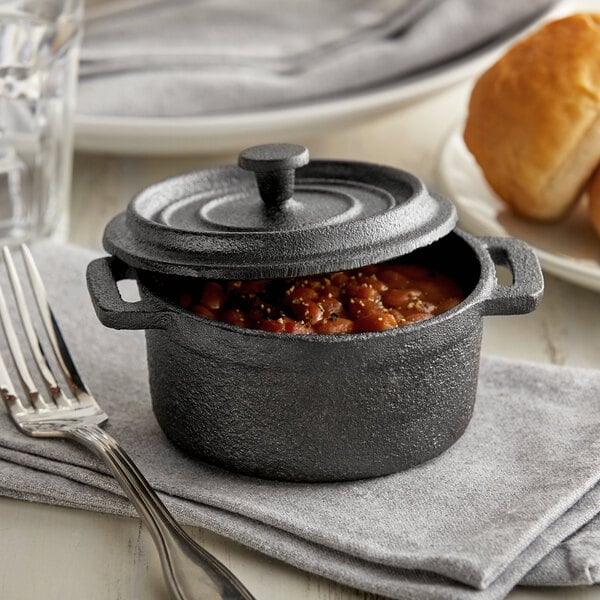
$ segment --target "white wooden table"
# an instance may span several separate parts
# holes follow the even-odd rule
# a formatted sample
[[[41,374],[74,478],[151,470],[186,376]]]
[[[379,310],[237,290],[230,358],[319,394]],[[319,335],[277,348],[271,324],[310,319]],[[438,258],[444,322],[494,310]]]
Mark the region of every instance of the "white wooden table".
[[[0,600],[128,600],[166,600],[159,563],[148,535],[137,520],[17,501],[0,498]],[[520,359],[600,369],[600,295],[547,276],[545,297],[535,314],[515,317],[487,318],[482,352]],[[434,183],[439,146],[464,110],[469,92],[468,82],[374,121],[320,140],[306,141],[313,157],[366,160],[404,168],[417,174],[430,184]],[[133,193],[150,183],[177,173],[236,161],[234,156],[210,157],[132,157],[77,155],[75,159],[72,209],[71,241],[100,249],[102,232],[108,219],[123,209]],[[300,571],[203,530],[190,529],[190,533],[234,571],[259,600],[374,600],[375,596],[350,589]],[[592,588],[539,589],[517,588],[509,596],[511,600],[600,600],[600,585]],[[73,568],[68,579],[59,574],[64,564]]]

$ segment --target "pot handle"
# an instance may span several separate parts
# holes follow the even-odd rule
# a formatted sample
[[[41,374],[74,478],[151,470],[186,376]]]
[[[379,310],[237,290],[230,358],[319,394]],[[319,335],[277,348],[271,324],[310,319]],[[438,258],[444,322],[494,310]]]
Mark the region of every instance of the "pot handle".
[[[521,240],[509,237],[482,237],[478,238],[483,244],[495,265],[507,267],[512,274],[513,281],[511,285],[504,286],[495,282],[490,293],[482,302],[483,314],[488,315],[525,314],[533,311],[538,305],[542,297],[544,286],[544,280],[538,258],[529,246]]]
[[[167,327],[171,317],[169,312],[147,297],[135,302],[127,302],[123,300],[117,286],[118,281],[126,279],[135,279],[134,270],[116,257],[103,257],[92,261],[88,266],[86,276],[88,288],[95,311],[102,324],[113,329],[163,329]]]

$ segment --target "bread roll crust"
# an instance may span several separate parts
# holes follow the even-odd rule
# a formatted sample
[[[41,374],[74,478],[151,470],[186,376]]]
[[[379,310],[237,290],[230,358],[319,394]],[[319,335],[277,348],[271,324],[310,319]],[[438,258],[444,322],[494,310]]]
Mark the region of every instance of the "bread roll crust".
[[[496,193],[521,215],[540,220],[558,220],[566,215],[581,195],[592,173],[600,162],[600,14],[577,14],[551,22],[514,46],[494,65],[479,78],[472,91],[464,134],[465,143],[479,164],[487,180]]]

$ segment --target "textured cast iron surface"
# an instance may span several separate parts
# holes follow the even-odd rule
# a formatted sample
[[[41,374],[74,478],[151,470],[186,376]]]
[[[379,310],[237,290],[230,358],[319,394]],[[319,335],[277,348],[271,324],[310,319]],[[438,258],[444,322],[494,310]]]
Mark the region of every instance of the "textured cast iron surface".
[[[417,252],[414,259],[444,270],[471,293],[460,306],[427,321],[383,332],[338,336],[300,336],[251,331],[197,317],[162,300],[169,287],[169,278],[138,272],[143,300],[138,307],[117,301],[113,279],[108,282],[110,259],[90,264],[88,281],[99,319],[111,327],[147,328],[148,356],[153,407],[159,423],[171,441],[195,456],[233,470],[264,477],[297,481],[326,481],[354,479],[392,473],[423,462],[441,453],[460,437],[471,417],[476,392],[483,314],[520,314],[534,309],[542,295],[543,281],[536,257],[522,242],[504,238],[476,238],[458,231]],[[508,288],[496,285],[495,264],[507,265],[514,273],[515,283]]]
[[[273,198],[261,200],[254,174],[233,166],[205,170],[169,179],[145,189],[130,202],[126,212],[115,217],[106,228],[103,243],[108,252],[134,267],[168,274],[228,278],[264,278],[294,276],[351,268],[379,262],[407,253],[441,238],[453,229],[457,218],[451,201],[431,195],[420,180],[410,173],[388,167],[360,162],[314,161],[294,172],[296,183],[292,199],[284,198],[291,183],[283,179],[294,174],[288,169],[276,174],[259,172],[259,182],[263,195],[273,194]]]
[[[183,324],[180,330],[147,331],[149,371],[154,412],[166,435],[182,449],[219,466],[257,476],[297,481],[327,481],[363,478],[399,471],[439,455],[462,434],[472,415],[478,371],[481,322],[477,315],[465,315],[449,327],[431,327],[417,335],[389,336],[382,339],[366,338],[355,344],[297,340],[292,344],[280,337],[249,338],[211,328]],[[446,343],[437,343],[443,334]],[[432,335],[437,341],[432,349]]]

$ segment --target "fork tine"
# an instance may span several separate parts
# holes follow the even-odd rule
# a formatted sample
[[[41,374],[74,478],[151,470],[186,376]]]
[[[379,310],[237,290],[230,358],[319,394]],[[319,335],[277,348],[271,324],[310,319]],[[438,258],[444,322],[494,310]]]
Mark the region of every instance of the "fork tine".
[[[17,424],[19,417],[28,413],[33,409],[27,408],[23,405],[21,400],[14,391],[14,387],[2,356],[0,354],[0,394],[9,412]]]
[[[9,349],[22,384],[31,403],[37,410],[44,411],[48,411],[48,406],[36,387],[23,355],[19,341],[13,326],[11,318],[4,295],[0,287],[0,317]],[[5,403],[13,397],[17,397],[13,390],[14,388],[7,371],[5,363],[3,363],[2,375],[2,388],[7,390],[6,394]]]
[[[25,414],[31,410],[26,408],[14,390],[15,389],[5,363],[0,353],[0,394],[12,417],[16,420],[20,415]],[[6,313],[6,303],[0,287],[0,316],[4,319],[3,315]]]
[[[6,245],[3,249],[3,255],[9,278],[24,331],[37,367],[48,390],[51,396],[58,406],[71,406],[71,403],[64,395],[58,384],[50,367],[38,336],[33,325],[21,283],[9,248]]]
[[[78,372],[48,301],[44,284],[29,248],[23,243],[21,247],[26,269],[40,315],[58,363],[69,386],[81,403],[94,402],[93,398]]]

